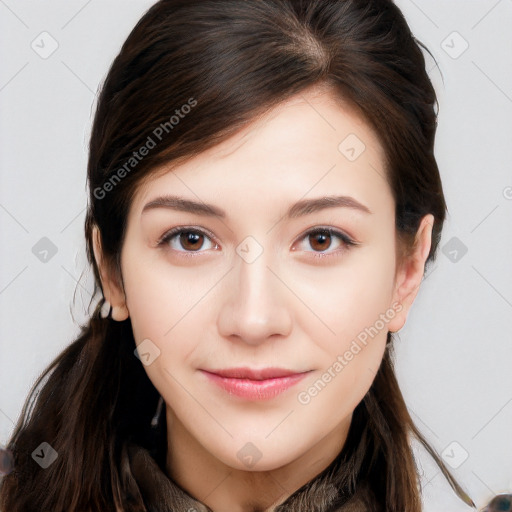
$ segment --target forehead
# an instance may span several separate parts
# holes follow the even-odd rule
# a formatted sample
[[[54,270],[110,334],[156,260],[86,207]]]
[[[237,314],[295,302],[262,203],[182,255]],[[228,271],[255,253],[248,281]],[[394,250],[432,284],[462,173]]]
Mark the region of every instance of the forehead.
[[[141,213],[145,203],[164,191],[198,200],[227,200],[242,203],[264,197],[284,201],[305,197],[348,192],[362,202],[378,203],[384,198],[389,202],[391,195],[386,179],[385,158],[384,151],[377,136],[357,110],[328,91],[313,89],[297,95],[279,105],[225,141],[176,166],[162,165],[136,192],[131,209],[134,214]],[[275,208],[280,204],[273,202]]]

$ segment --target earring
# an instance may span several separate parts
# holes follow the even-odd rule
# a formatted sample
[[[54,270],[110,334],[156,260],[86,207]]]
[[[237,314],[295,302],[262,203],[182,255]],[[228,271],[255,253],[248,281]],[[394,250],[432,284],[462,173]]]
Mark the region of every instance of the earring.
[[[158,426],[160,418],[162,406],[163,406],[163,398],[160,396],[155,414],[151,421],[151,426],[152,428],[156,428]]]

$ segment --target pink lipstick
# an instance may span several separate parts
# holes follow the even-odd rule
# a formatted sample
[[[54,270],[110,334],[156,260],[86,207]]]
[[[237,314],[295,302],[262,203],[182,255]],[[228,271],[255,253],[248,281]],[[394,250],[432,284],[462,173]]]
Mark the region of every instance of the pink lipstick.
[[[247,368],[230,368],[232,369],[212,370],[201,370],[212,382],[232,395],[248,400],[269,400],[282,393],[297,383],[305,377],[309,371],[299,372],[291,370],[276,368],[265,368],[260,370]]]

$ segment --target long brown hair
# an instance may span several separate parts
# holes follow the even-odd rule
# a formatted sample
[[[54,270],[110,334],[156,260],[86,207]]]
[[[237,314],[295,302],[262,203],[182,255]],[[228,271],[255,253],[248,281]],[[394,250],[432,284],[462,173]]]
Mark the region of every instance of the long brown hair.
[[[89,199],[85,225],[88,259],[94,271],[97,302],[89,320],[76,340],[46,369],[32,389],[8,446],[14,455],[15,469],[2,480],[0,504],[4,512],[46,511],[59,512],[107,511],[128,512],[146,511],[129,466],[127,443],[134,442],[144,447],[160,462],[165,448],[165,427],[153,433],[150,424],[159,396],[134,353],[135,343],[129,319],[119,323],[101,314],[104,301],[92,240],[93,227],[98,225],[105,262],[122,281],[119,264],[129,205],[138,187],[163,163],[178,163],[218,144],[276,105],[310,87],[323,84],[357,108],[379,136],[387,157],[387,178],[396,203],[396,234],[401,255],[411,249],[421,218],[431,212],[435,219],[427,265],[434,259],[447,209],[433,149],[436,126],[436,95],[427,74],[421,43],[415,40],[400,10],[389,0],[160,0],[148,10],[131,32],[111,66],[100,92],[91,135],[88,168]],[[392,333],[388,333],[386,353],[370,390],[355,410],[345,452],[353,454],[351,482],[367,479],[386,512],[420,512],[421,506],[418,475],[410,445],[414,435],[429,451],[461,499],[472,503],[411,420],[393,371]],[[30,456],[43,441],[59,454],[53,465],[43,470]],[[152,146],[143,158],[132,160],[133,152],[144,146]]]

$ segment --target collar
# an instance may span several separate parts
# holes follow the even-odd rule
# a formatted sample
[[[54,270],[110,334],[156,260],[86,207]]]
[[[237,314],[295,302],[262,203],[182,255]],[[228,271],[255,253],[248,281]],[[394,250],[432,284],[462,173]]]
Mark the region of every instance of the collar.
[[[354,492],[350,492],[346,480],[343,476],[348,473],[342,469],[342,460],[339,455],[327,468],[295,492],[273,510],[276,512],[382,512],[382,508],[377,504],[375,496],[367,482],[361,482],[357,484]],[[131,470],[139,489],[140,494],[149,512],[170,512],[174,511],[185,512],[213,512],[208,506],[193,497],[167,476],[150,454],[148,450],[132,443],[128,449]]]

